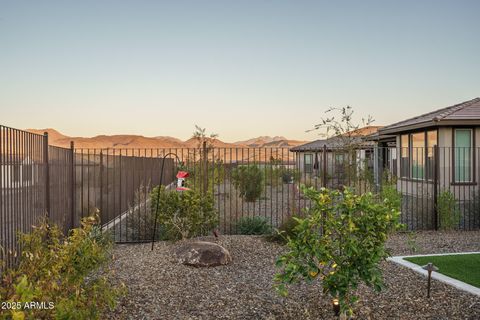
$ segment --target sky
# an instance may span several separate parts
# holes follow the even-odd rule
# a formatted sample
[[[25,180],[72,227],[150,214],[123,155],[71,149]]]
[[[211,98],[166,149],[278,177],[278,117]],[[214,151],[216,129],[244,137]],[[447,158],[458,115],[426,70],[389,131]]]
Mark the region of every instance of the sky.
[[[377,125],[385,125],[480,96],[480,1],[455,0],[391,1],[261,1],[181,1],[108,1],[10,1],[0,0],[0,124],[18,128],[54,128],[70,136],[92,136],[102,134],[136,134],[148,136],[173,136],[183,139],[190,138],[196,124],[218,134],[221,140],[235,141],[262,135],[281,135],[291,139],[310,140],[319,138],[318,132],[304,132],[322,120],[328,108],[350,106],[355,110],[356,120],[371,114]]]

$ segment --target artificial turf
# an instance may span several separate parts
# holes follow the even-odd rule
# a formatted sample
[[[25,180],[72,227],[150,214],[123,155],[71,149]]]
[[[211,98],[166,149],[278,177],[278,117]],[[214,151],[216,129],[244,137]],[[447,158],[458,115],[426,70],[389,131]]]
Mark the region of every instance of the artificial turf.
[[[469,284],[480,288],[480,254],[462,254],[458,255],[431,256],[415,257],[409,257],[404,259],[421,266],[425,265],[430,262],[439,268],[438,272]]]

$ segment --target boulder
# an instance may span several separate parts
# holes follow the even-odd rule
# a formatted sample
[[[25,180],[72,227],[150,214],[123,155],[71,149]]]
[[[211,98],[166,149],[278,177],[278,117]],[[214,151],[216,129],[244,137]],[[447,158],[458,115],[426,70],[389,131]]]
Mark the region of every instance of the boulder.
[[[203,241],[193,241],[184,243],[175,251],[175,255],[179,262],[186,265],[197,267],[213,267],[230,263],[232,259],[228,250],[215,243]]]

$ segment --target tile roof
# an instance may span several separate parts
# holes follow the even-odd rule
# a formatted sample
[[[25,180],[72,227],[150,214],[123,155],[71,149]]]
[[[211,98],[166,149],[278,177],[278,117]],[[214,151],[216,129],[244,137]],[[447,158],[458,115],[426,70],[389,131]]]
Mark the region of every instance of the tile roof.
[[[317,151],[322,150],[325,145],[328,149],[339,148],[347,142],[340,136],[335,136],[330,138],[317,140],[301,145],[292,148],[289,150],[295,152],[308,151]],[[365,137],[374,133],[378,131],[383,126],[366,126],[349,132],[345,134],[346,139],[352,139],[351,142],[356,144],[368,146],[373,145],[371,142],[364,140]],[[349,136],[350,138],[346,137]]]
[[[325,145],[328,150],[342,147],[342,145],[345,145],[345,141],[338,137],[331,137],[333,138],[316,140],[308,143],[291,148],[290,151],[294,152],[311,151],[318,151],[322,150]],[[366,146],[366,147],[375,145],[370,141],[365,141],[364,137],[360,136],[355,137],[351,137],[351,142],[358,145],[362,146]]]
[[[388,132],[401,131],[401,129],[408,129],[408,127],[417,126],[442,125],[440,124],[453,121],[474,120],[480,120],[480,97],[454,105],[440,109],[405,120],[389,125],[379,129],[379,134]]]

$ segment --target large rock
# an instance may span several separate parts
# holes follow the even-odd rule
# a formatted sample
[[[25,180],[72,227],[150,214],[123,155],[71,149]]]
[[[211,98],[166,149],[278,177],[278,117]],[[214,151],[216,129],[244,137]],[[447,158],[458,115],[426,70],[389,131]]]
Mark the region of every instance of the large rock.
[[[211,267],[229,264],[232,260],[230,253],[226,249],[219,245],[211,242],[199,241],[193,241],[191,242],[187,242],[183,244],[176,250],[175,255],[180,263],[196,267]]]

